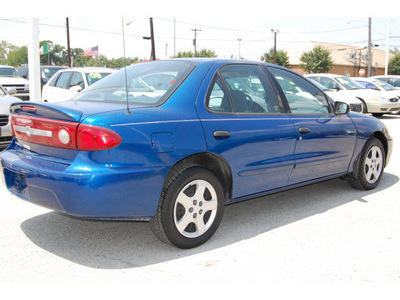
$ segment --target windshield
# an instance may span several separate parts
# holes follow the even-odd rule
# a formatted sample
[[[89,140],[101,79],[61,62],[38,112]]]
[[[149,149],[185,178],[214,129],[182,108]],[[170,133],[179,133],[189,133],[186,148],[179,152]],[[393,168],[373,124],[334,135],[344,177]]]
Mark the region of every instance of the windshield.
[[[15,69],[10,67],[11,68],[0,68],[0,76],[7,77],[21,77],[17,72]]]
[[[111,72],[90,72],[85,74],[86,76],[87,82],[89,86],[93,84],[103,78],[113,73]]]
[[[318,88],[323,91],[328,91],[331,89],[329,89],[323,85],[313,79],[309,78],[306,78]]]
[[[63,69],[65,68],[49,67],[45,67],[44,69],[43,67],[42,77],[49,79],[50,78],[58,71],[62,69]]]
[[[396,88],[389,84],[380,80],[376,80],[378,79],[374,80],[373,79],[373,83],[383,88],[384,90],[389,91],[397,90]]]
[[[347,77],[341,76],[343,77],[338,77],[334,78],[346,89],[349,90],[366,89],[365,87],[351,79]]]
[[[76,95],[72,100],[83,101],[92,101],[124,103],[128,100],[130,104],[137,105],[158,105],[164,102],[185,79],[194,68],[196,64],[186,61],[170,61],[156,61],[140,63],[131,66],[126,69],[127,77],[125,77],[125,68],[97,82],[82,92]]]

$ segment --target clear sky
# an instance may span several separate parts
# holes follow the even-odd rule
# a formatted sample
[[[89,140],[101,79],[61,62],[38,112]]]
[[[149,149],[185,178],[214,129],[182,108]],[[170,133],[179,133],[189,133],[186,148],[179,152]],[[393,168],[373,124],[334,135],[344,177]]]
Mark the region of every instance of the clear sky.
[[[150,35],[149,17],[153,17],[156,51],[156,57],[163,59],[172,56],[180,51],[193,51],[194,28],[196,29],[197,49],[210,49],[215,51],[219,57],[227,58],[240,56],[246,59],[259,60],[261,55],[273,47],[274,37],[270,29],[277,29],[277,50],[286,50],[291,47],[298,47],[302,42],[315,41],[353,45],[361,47],[367,46],[368,36],[368,17],[372,17],[372,43],[378,45],[382,49],[386,49],[388,22],[390,18],[390,46],[400,48],[400,15],[396,6],[394,11],[399,17],[389,14],[392,1],[381,1],[379,7],[368,8],[365,1],[347,1],[339,0],[330,2],[313,0],[299,1],[246,1],[213,1],[209,0],[197,1],[152,1],[144,2],[119,0],[102,2],[76,1],[41,1],[40,5],[25,0],[17,7],[0,11],[0,39],[19,46],[27,45],[26,26],[26,18],[37,17],[39,22],[40,40],[49,40],[66,47],[67,43],[65,22],[69,18],[71,47],[85,49],[99,45],[99,52],[110,58],[123,57],[122,23],[124,24],[126,47],[126,55],[131,57],[150,58],[150,41],[142,38]]]

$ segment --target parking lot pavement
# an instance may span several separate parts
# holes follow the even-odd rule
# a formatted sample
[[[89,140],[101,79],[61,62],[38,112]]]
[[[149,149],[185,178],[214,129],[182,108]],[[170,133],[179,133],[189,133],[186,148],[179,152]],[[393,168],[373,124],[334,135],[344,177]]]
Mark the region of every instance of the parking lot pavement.
[[[182,290],[205,296],[212,287],[237,291],[245,287],[257,287],[268,295],[271,290],[278,289],[282,293],[292,292],[297,296],[297,290],[289,287],[296,286],[308,293],[320,287],[328,287],[337,292],[343,287],[356,287],[357,300],[361,290],[368,296],[374,295],[370,288],[377,288],[379,299],[390,299],[382,296],[382,292],[392,291],[392,296],[398,299],[400,282],[400,164],[400,116],[385,116],[380,119],[387,125],[394,140],[394,150],[390,163],[378,188],[372,191],[360,191],[353,189],[344,181],[336,179],[226,207],[225,214],[219,229],[213,238],[203,246],[189,250],[180,250],[161,243],[152,233],[148,223],[122,222],[105,222],[74,219],[28,203],[13,196],[2,186],[0,192],[0,285],[18,293],[23,292],[30,293],[29,287],[48,291],[55,287],[62,286],[64,295],[74,286],[93,287],[85,291],[92,295],[103,288],[128,284],[131,293],[135,294],[142,289],[147,289],[149,293],[161,292],[155,286],[179,285]]]

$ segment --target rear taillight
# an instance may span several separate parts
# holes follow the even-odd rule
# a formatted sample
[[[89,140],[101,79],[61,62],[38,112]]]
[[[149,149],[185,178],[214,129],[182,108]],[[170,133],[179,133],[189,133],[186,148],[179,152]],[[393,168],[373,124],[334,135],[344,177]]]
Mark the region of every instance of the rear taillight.
[[[81,124],[78,128],[77,140],[78,150],[91,151],[104,150],[113,148],[117,146],[121,143],[121,139],[119,135],[109,130],[102,128],[90,125]]]
[[[95,126],[63,121],[33,117],[12,115],[10,119],[14,136],[19,140],[25,141],[37,144],[61,148],[82,150],[83,151],[95,151],[111,149],[117,146],[121,143],[121,139],[119,135],[110,130]]]

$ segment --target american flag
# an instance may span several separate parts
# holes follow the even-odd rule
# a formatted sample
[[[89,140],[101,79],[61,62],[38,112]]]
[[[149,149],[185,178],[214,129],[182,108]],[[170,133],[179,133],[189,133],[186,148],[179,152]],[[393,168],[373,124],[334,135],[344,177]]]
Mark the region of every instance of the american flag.
[[[83,56],[86,57],[97,56],[99,55],[98,46],[94,46],[96,47],[92,47],[85,50]]]

